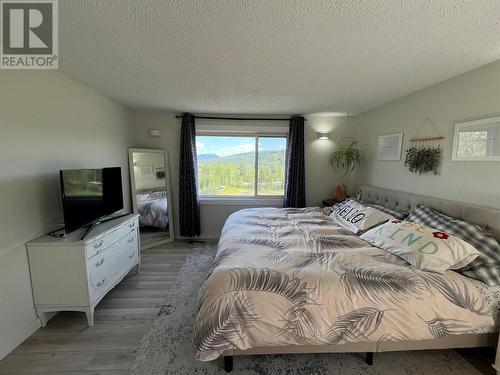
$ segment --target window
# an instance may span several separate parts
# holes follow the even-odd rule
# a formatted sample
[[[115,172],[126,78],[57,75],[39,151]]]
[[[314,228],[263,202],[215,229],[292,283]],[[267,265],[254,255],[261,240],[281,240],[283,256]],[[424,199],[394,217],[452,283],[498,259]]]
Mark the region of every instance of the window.
[[[199,195],[207,197],[251,197],[284,196],[284,184],[286,137],[275,135],[209,135],[197,134],[196,139],[198,166]]]
[[[500,160],[500,116],[494,118],[490,118],[459,123],[455,123],[455,128],[453,145],[452,160],[457,161],[489,161]]]
[[[497,143],[500,144],[497,140],[497,129],[491,127],[491,129],[472,131],[464,131],[459,133],[458,138],[458,157],[474,157],[495,156]]]

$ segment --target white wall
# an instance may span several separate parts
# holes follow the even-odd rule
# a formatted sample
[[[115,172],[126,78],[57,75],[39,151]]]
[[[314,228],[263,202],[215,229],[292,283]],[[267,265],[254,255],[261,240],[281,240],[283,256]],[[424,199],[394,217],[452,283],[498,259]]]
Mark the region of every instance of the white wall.
[[[350,183],[350,176],[346,176],[344,172],[334,170],[329,164],[329,157],[338,145],[344,146],[351,141],[345,137],[351,135],[352,119],[347,123],[345,117],[313,116],[307,116],[308,122],[306,122],[305,141],[306,181],[306,196],[307,206],[321,206],[321,201],[334,195],[336,186],[344,184],[348,187],[348,194],[354,193],[349,189]],[[317,132],[326,132],[330,133],[330,140],[317,140]]]
[[[307,205],[312,206],[320,205],[322,200],[333,195],[336,185],[345,183],[345,177],[341,174],[336,173],[328,164],[328,155],[334,149],[335,141],[316,141],[316,131],[331,132],[331,139],[337,140],[343,136],[345,131],[345,119],[336,117],[312,116],[307,119],[305,130],[306,190]],[[172,205],[174,210],[175,238],[179,237],[178,197],[180,120],[175,118],[175,114],[164,112],[136,111],[132,114],[134,147],[168,149],[172,188]],[[224,222],[231,213],[250,206],[246,204],[214,204],[210,202],[201,202],[201,238],[218,238]],[[148,129],[161,129],[161,137],[148,137]],[[269,126],[282,126],[287,127],[289,123],[285,122],[269,122]],[[247,122],[238,122],[242,126],[253,126]],[[258,125],[265,125],[265,122],[258,122]]]
[[[62,222],[58,169],[110,166],[122,166],[124,194],[126,209],[130,209],[127,154],[129,139],[128,110],[94,91],[71,80],[56,72],[38,71],[0,71],[0,239],[0,340],[0,359],[40,326],[33,305],[25,242],[56,228],[56,223]]]
[[[366,164],[356,174],[356,187],[367,184],[488,206],[500,208],[500,162],[477,162],[451,161],[454,123],[496,116],[500,116],[500,61],[493,63],[422,90],[355,117],[353,123],[353,130],[360,139],[360,145],[366,152],[368,159]],[[403,131],[405,138],[403,150],[408,148],[408,139],[413,137],[427,116],[438,126],[440,133],[446,137],[443,143],[444,156],[440,175],[420,175],[409,172],[404,166],[404,153],[401,161],[376,161],[377,140],[379,135]],[[421,135],[433,134],[428,128]]]
[[[164,157],[162,153],[150,153],[134,152],[133,158],[135,181],[135,187],[138,192],[144,189],[148,190],[155,189],[164,188],[166,182],[165,178],[157,179],[156,174],[157,170],[165,168]],[[151,176],[142,176],[140,168],[142,167],[151,168]]]

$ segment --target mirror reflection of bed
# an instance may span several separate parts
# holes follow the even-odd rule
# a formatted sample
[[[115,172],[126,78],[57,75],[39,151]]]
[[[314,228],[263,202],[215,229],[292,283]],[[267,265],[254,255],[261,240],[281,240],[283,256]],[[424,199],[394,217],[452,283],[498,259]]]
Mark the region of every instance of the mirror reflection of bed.
[[[154,242],[164,239],[165,236],[169,237],[168,207],[167,192],[163,190],[158,191],[153,190],[146,192],[141,192],[135,195],[138,209],[141,239],[141,243],[144,247]]]
[[[170,205],[170,185],[167,154],[165,150],[133,149],[129,149],[129,157],[132,195],[134,211],[140,215],[139,219],[141,243],[142,248],[152,247],[173,240],[172,215]]]

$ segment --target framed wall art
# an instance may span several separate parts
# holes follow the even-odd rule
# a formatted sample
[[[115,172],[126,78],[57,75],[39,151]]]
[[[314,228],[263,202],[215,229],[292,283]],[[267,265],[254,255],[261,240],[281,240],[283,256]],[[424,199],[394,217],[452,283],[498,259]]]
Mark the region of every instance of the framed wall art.
[[[402,149],[403,139],[403,132],[399,132],[401,133],[396,133],[384,135],[378,137],[378,145],[377,160],[401,160]]]

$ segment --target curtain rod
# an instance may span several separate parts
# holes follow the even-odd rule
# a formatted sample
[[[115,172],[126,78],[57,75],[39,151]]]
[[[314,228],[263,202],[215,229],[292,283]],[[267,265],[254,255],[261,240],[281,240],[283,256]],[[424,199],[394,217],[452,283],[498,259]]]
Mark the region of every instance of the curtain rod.
[[[287,118],[255,118],[233,117],[223,117],[203,116],[192,116],[196,119],[200,119],[221,120],[226,120],[247,121],[288,121],[291,119]],[[182,115],[176,115],[175,117],[179,119],[183,117]],[[308,119],[304,119],[305,122]]]

